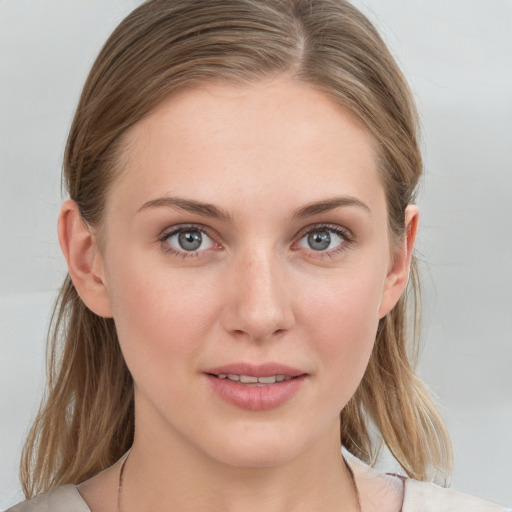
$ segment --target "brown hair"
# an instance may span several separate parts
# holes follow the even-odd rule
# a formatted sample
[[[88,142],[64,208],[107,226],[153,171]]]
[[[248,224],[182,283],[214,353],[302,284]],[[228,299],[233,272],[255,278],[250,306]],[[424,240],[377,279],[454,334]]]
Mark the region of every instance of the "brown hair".
[[[114,31],[99,54],[86,81],[70,131],[64,161],[65,182],[71,198],[76,201],[84,220],[94,227],[101,224],[106,195],[122,167],[123,133],[178,88],[208,81],[226,81],[240,85],[285,73],[318,89],[357,115],[374,137],[378,147],[380,172],[387,195],[390,231],[396,241],[404,235],[404,210],[413,199],[422,168],[414,103],[403,75],[373,25],[356,9],[344,0],[149,0],[133,11]],[[49,338],[48,393],[29,435],[22,458],[21,477],[27,498],[61,484],[80,482],[115,462],[132,444],[134,424],[133,382],[121,354],[113,320],[99,317],[85,307],[68,276],[58,297]],[[417,325],[418,309],[407,310],[407,295],[418,308],[419,288],[414,260],[409,291],[379,324],[374,351],[359,388],[342,413],[341,441],[346,448],[370,464],[378,456],[379,439],[372,433],[372,423],[379,435],[409,476],[427,480],[431,469],[449,470],[451,458],[450,442],[441,420],[425,388],[413,371],[417,352],[416,333],[407,331],[407,316]]]

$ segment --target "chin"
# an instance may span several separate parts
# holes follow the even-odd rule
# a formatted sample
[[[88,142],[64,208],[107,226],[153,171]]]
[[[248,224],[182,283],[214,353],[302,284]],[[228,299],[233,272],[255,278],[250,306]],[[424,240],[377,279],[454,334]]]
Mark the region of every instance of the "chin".
[[[239,468],[271,468],[285,465],[294,459],[298,454],[291,450],[282,449],[277,451],[273,448],[269,448],[260,446],[254,446],[249,450],[240,449],[235,451],[231,447],[214,456],[216,460],[228,466]]]
[[[288,429],[284,432],[279,429],[268,432],[263,427],[257,432],[252,432],[245,435],[231,435],[210,444],[207,448],[211,458],[229,466],[240,468],[270,468],[285,465],[295,459],[308,450],[310,443],[298,436],[296,430],[295,435],[291,435]],[[257,424],[253,429],[260,428]]]

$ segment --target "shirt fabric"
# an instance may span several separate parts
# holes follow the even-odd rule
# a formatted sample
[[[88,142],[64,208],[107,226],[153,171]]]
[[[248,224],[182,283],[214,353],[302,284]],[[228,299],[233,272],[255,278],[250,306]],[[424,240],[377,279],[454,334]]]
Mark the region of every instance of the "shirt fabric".
[[[403,501],[401,512],[512,512],[512,509],[504,508],[491,502],[433,484],[381,473],[352,456],[344,452],[345,457],[353,473],[358,488],[364,498],[368,500],[367,492],[371,493],[371,501],[386,500],[386,496],[400,496]],[[92,512],[81,496],[76,485],[65,485],[9,508],[6,512]]]

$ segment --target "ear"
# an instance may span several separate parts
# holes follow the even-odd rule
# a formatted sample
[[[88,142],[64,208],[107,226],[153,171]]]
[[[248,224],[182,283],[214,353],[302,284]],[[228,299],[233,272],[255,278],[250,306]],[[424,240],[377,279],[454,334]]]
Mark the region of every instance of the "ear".
[[[66,200],[61,208],[58,223],[58,235],[61,248],[67,263],[69,273],[77,292],[88,308],[101,317],[112,317],[112,312],[108,292],[105,285],[103,263],[102,257],[97,245],[96,237],[89,227],[82,218],[77,204],[72,200]]]
[[[399,252],[397,253],[389,271],[386,277],[382,301],[379,310],[379,318],[383,317],[393,309],[407,286],[413,250],[419,223],[419,212],[417,206],[412,204],[407,206],[405,213],[405,220],[406,228]]]

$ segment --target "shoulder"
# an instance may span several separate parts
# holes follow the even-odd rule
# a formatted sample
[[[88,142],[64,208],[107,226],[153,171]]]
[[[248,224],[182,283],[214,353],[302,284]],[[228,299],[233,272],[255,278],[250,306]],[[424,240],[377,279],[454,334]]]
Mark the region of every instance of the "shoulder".
[[[450,489],[441,487],[432,483],[415,481],[407,479],[405,483],[404,499],[402,512],[512,512],[512,509],[507,509],[495,504],[479,498],[475,497]]]
[[[87,505],[80,495],[75,485],[66,485],[57,488],[46,493],[37,496],[29,500],[20,503],[8,509],[6,512],[91,512]]]
[[[441,487],[432,483],[418,481],[394,475],[384,474],[361,461],[344,449],[343,454],[355,477],[356,484],[360,493],[363,510],[383,512],[393,511],[410,512],[512,512],[512,508],[505,508],[482,499],[471,496],[448,488]]]

